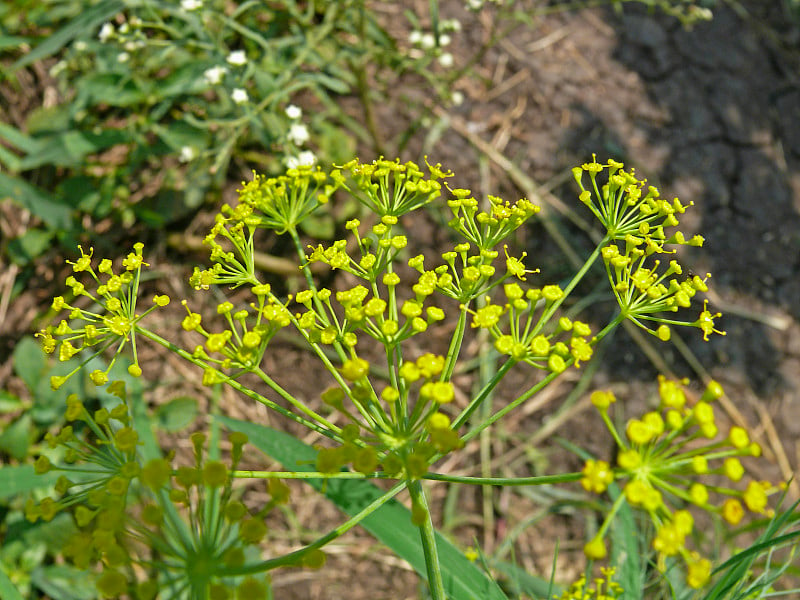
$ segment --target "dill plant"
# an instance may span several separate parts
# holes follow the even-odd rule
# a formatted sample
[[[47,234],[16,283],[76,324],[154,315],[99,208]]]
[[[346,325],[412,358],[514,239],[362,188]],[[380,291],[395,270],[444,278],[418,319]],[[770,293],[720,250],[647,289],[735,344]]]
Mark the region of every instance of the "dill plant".
[[[89,413],[75,395],[67,399],[67,419],[86,424],[80,437],[71,424],[47,441],[66,448],[63,465],[39,458],[37,472],[62,471],[56,497],[28,505],[28,518],[51,519],[58,510],[72,510],[79,531],[64,554],[83,569],[97,565],[97,586],[104,597],[227,598],[270,598],[268,572],[277,567],[322,565],[324,545],[405,488],[411,494],[411,522],[419,529],[431,595],[438,600],[449,596],[438,559],[432,516],[424,493],[427,480],[504,485],[579,482],[589,492],[603,494],[614,481],[624,482],[624,490],[585,551],[590,560],[606,557],[604,535],[623,502],[645,512],[655,524],[654,548],[662,571],[667,557],[683,556],[688,586],[701,589],[710,579],[711,563],[686,544],[694,523],[688,505],[738,523],[745,511],[768,514],[767,496],[778,488],[752,480],[744,490],[703,483],[707,475],[723,474],[735,484],[745,475],[738,457],[760,453],[746,431],[736,427],[720,440],[711,403],[722,391],[713,383],[699,403],[689,407],[680,383],[660,380],[661,408],[629,422],[623,436],[607,415],[614,398],[610,392],[594,392],[592,400],[621,450],[616,465],[591,458],[580,472],[520,480],[458,477],[432,472],[435,463],[531,398],[566,370],[591,361],[596,344],[627,319],[658,340],[667,341],[675,327],[697,328],[705,337],[721,333],[705,303],[699,309],[696,294],[707,289],[708,276],[686,275],[673,256],[676,245],[703,245],[701,236],[687,237],[679,230],[681,216],[692,205],[665,198],[617,161],[592,161],[574,169],[580,200],[604,227],[604,237],[567,284],[535,283],[537,271],[509,249],[508,238],[540,209],[524,198],[513,203],[491,196],[483,206],[470,191],[449,185],[454,174],[437,164],[378,160],[365,163],[355,159],[328,172],[302,164],[277,177],[254,176],[240,188],[238,205],[223,205],[204,241],[210,251],[210,266],[196,269],[189,280],[194,290],[245,288],[251,293],[249,303],[220,302],[213,321],[192,309],[192,299],[181,300],[186,312],[180,327],[194,335],[195,345],[183,349],[146,325],[144,316],[171,302],[167,295],[155,295],[142,312],[138,288],[145,261],[140,243],[122,262],[121,270],[83,250],[66,282],[75,300],[57,297],[52,305],[67,317],[38,333],[45,351],[65,360],[79,354],[87,361],[112,352],[110,366],[130,346],[134,358],[129,373],[141,376],[136,349],[143,339],[162,346],[198,368],[204,385],[224,384],[324,437],[311,473],[239,470],[246,435],[231,432],[229,463],[204,456],[205,435],[193,434],[194,465],[180,465],[172,458],[146,458],[123,386],[101,370],[92,371],[91,380],[117,394],[121,402],[114,410]],[[393,481],[393,488],[342,527],[287,555],[262,559],[258,547],[268,535],[263,517],[289,493],[281,478],[378,478]],[[276,332],[294,329],[335,383],[319,392],[326,414],[297,398],[261,368]],[[291,296],[279,297],[255,267],[256,233],[263,228],[291,238],[306,287]],[[600,261],[619,309],[599,331],[559,310],[591,267]],[[453,378],[468,327],[489,333],[499,363],[494,376],[465,402],[458,402]],[[405,256],[410,242],[402,225],[408,214],[435,202],[445,203],[455,243],[439,256]],[[346,224],[347,238],[303,248],[298,228],[305,219],[346,195],[356,197],[366,209],[365,223],[354,218]],[[488,416],[476,418],[476,410],[515,367],[542,370],[541,380]],[[233,479],[267,479],[272,500],[260,510],[248,511],[232,486]],[[611,568],[591,591],[583,579],[564,592],[564,598],[613,597],[622,593]],[[425,333],[447,321],[456,322],[445,354],[425,351]],[[352,285],[332,289],[318,285],[310,266],[317,263],[348,274]],[[246,386],[240,376],[254,375],[262,384]],[[68,376],[52,378],[53,389],[62,386]]]

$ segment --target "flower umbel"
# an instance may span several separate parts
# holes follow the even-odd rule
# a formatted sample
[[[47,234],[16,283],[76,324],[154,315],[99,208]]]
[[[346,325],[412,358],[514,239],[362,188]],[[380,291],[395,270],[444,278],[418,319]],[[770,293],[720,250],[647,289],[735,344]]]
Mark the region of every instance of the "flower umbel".
[[[134,377],[142,374],[138,364],[136,346],[137,323],[155,308],[169,304],[169,297],[160,294],[153,298],[153,305],[140,315],[136,312],[141,268],[148,265],[142,257],[143,244],[138,243],[122,262],[124,270],[115,273],[111,259],[103,259],[96,266],[92,264],[93,248],[87,255],[79,245],[81,256],[74,262],[68,261],[76,275],[86,273],[91,277],[89,287],[73,275],[67,276],[66,283],[75,298],[72,305],[62,295],[53,299],[52,307],[56,312],[68,311],[68,319],[62,319],[56,327],[51,326],[37,333],[45,352],[53,354],[58,346],[58,359],[65,362],[83,350],[96,348],[93,355],[87,358],[67,376],[55,376],[51,378],[51,386],[56,389],[90,360],[110,348],[114,347],[114,357],[105,371],[94,371],[90,376],[95,385],[102,385],[108,381],[108,373],[116,359],[126,346],[130,343],[134,363],[127,369]],[[84,308],[87,303],[81,298],[87,298],[91,306]]]
[[[647,512],[657,531],[652,545],[659,555],[659,566],[665,569],[665,558],[680,555],[688,567],[687,583],[694,588],[703,587],[710,577],[710,562],[687,548],[686,540],[694,529],[694,518],[684,504],[718,515],[732,525],[737,525],[744,515],[742,503],[753,512],[770,516],[772,512],[767,505],[767,496],[778,488],[766,482],[750,481],[745,489],[720,485],[710,477],[723,476],[734,484],[742,480],[746,474],[740,458],[760,456],[760,448],[742,427],[731,427],[726,437],[720,438],[712,403],[723,394],[722,388],[713,380],[697,402],[689,403],[682,383],[659,377],[660,408],[628,421],[624,434],[617,431],[607,411],[614,400],[612,392],[594,392],[592,400],[619,447],[616,467],[612,469],[603,461],[588,460],[585,465],[581,482],[587,491],[602,493],[612,481],[620,482],[624,489],[601,527],[601,534],[605,532],[612,517],[623,502]]]

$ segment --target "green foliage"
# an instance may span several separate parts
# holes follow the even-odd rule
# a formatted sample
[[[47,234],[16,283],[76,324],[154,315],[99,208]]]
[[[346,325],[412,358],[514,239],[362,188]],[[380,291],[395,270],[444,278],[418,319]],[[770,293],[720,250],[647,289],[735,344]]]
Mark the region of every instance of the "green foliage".
[[[42,230],[26,232],[1,251],[20,264],[28,264],[55,239],[71,246],[82,231],[78,216],[85,213],[97,220],[109,217],[127,226],[139,221],[160,228],[186,216],[201,204],[209,191],[228,181],[232,160],[254,162],[262,172],[273,173],[291,165],[343,160],[354,150],[354,138],[367,136],[342,110],[336,98],[353,93],[372,103],[364,75],[367,64],[384,65],[396,73],[427,66],[404,55],[361,0],[333,2],[246,2],[236,6],[219,0],[144,3],[118,0],[51,2],[13,2],[0,13],[0,32],[19,58],[4,72],[6,85],[16,86],[15,73],[45,59],[58,58],[49,71],[58,83],[59,102],[27,113],[25,124],[0,124],[0,198],[11,198],[42,220]],[[300,97],[314,108],[306,115],[291,102]]]

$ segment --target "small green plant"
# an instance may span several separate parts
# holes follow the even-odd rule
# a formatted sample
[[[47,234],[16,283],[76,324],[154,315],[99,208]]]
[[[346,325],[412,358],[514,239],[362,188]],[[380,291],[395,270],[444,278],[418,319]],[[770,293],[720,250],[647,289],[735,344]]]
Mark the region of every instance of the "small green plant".
[[[36,462],[37,472],[61,472],[56,497],[28,503],[28,518],[52,519],[61,510],[71,510],[78,530],[63,552],[79,568],[98,566],[97,585],[103,597],[227,598],[235,587],[239,598],[270,598],[268,571],[283,566],[322,566],[324,544],[381,509],[403,488],[411,494],[410,522],[419,529],[425,576],[433,598],[466,597],[458,582],[468,576],[444,568],[425,490],[426,480],[502,485],[580,482],[589,491],[602,494],[617,480],[625,482],[599,532],[585,546],[589,559],[605,558],[604,535],[625,503],[648,514],[656,528],[651,544],[662,572],[673,555],[685,558],[689,588],[702,589],[710,580],[713,565],[686,544],[693,522],[687,503],[738,524],[745,506],[755,513],[768,513],[767,495],[778,488],[751,481],[744,490],[718,487],[701,479],[720,472],[736,483],[745,475],[738,456],[759,454],[745,430],[735,427],[719,442],[711,402],[722,392],[712,383],[701,402],[689,407],[679,382],[660,381],[663,409],[630,421],[623,437],[607,415],[614,395],[600,391],[591,396],[621,450],[615,466],[591,458],[581,472],[523,479],[473,479],[432,472],[433,465],[541,391],[566,370],[590,361],[598,344],[626,319],[661,341],[676,327],[696,328],[706,337],[719,332],[706,305],[687,318],[709,276],[685,275],[678,261],[660,262],[680,245],[703,245],[701,236],[687,237],[679,229],[681,216],[691,205],[664,198],[616,161],[587,163],[573,170],[581,200],[603,225],[604,237],[567,285],[532,285],[537,273],[509,249],[509,237],[539,211],[533,203],[489,197],[483,205],[467,190],[449,186],[453,174],[439,165],[382,160],[366,163],[353,160],[328,172],[302,164],[277,177],[256,176],[242,185],[237,206],[223,205],[206,239],[212,264],[189,278],[193,289],[248,290],[250,300],[218,303],[216,321],[195,311],[187,298],[181,327],[195,336],[196,344],[183,349],[146,325],[147,314],[171,303],[166,294],[140,299],[143,246],[138,243],[119,266],[82,249],[66,282],[71,295],[56,297],[52,306],[66,317],[38,334],[45,351],[66,360],[81,356],[83,366],[111,353],[110,367],[91,370],[90,379],[119,398],[115,407],[90,412],[75,393],[67,397],[67,419],[75,423],[48,437],[51,447],[66,449],[58,464],[43,454]],[[143,341],[154,342],[199,368],[205,386],[227,385],[326,439],[314,452],[314,470],[268,472],[238,469],[247,432],[260,433],[250,425],[229,420],[229,462],[204,454],[205,434],[193,434],[194,461],[188,464],[160,455],[140,406],[128,402],[124,384],[111,379],[110,368],[131,348],[130,375],[142,376],[136,350]],[[359,479],[386,479],[394,483],[339,528],[288,555],[261,559],[258,545],[268,536],[263,517],[288,494],[280,480],[295,478],[357,484]],[[262,360],[277,331],[294,328],[317,358],[331,385],[319,391],[326,414],[297,398],[262,370]],[[279,297],[253,266],[258,231],[265,229],[291,237],[307,287],[285,298]],[[600,260],[619,309],[599,331],[559,310],[591,267]],[[403,226],[409,214],[443,198],[451,215],[448,225],[458,242],[438,257],[406,256],[409,240]],[[303,220],[344,196],[354,196],[366,207],[372,224],[348,221],[349,238],[303,248],[298,228]],[[453,377],[468,329],[485,330],[493,341],[497,370],[481,390],[459,403]],[[477,409],[515,367],[540,369],[542,378],[492,414],[478,418]],[[272,500],[260,509],[246,510],[231,482],[238,479],[267,479]],[[317,262],[347,274],[354,285],[335,289],[318,286],[310,267]],[[426,333],[449,319],[456,321],[446,352],[425,351]],[[77,370],[50,378],[54,390],[63,387]],[[585,598],[585,583],[579,582],[562,597]],[[487,598],[505,597],[490,580],[484,579]],[[606,595],[622,593],[607,570]],[[710,500],[710,489],[729,498],[719,506]],[[256,377],[260,385],[244,384],[244,374]]]

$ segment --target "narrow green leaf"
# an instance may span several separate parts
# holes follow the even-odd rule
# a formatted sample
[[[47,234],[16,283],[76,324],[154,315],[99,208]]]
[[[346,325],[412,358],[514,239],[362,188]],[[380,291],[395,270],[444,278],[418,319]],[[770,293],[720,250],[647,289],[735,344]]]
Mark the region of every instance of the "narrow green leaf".
[[[83,11],[71,21],[47,37],[31,51],[17,61],[9,68],[12,72],[36,61],[45,58],[54,54],[74,39],[80,36],[93,35],[96,27],[114,16],[124,9],[124,3],[120,0],[106,0],[94,6]]]
[[[636,524],[633,512],[626,502],[621,507],[617,512],[610,529],[611,551],[611,564],[617,568],[615,578],[624,590],[624,599],[636,600],[643,598],[644,578],[646,571],[642,563],[643,551],[642,543],[643,537]],[[617,485],[613,484],[609,487],[609,494],[612,500],[616,500],[621,492]]]
[[[60,203],[47,192],[29,184],[17,177],[12,177],[0,172],[0,199],[8,198],[25,208],[38,217],[51,229],[62,230],[70,229],[71,224],[71,212],[68,207]]]
[[[42,143],[11,125],[0,122],[0,139],[3,139],[15,148],[27,154],[35,153],[41,149]]]
[[[4,600],[24,600],[22,596],[2,569],[0,569],[0,597]]]
[[[32,465],[22,465],[20,466],[6,466],[0,467],[0,500],[4,500],[16,495],[52,485],[57,478],[57,474],[53,472],[42,475],[36,474]]]
[[[410,563],[421,577],[427,577],[421,541],[417,528],[412,525],[410,511],[397,501],[391,501],[363,520],[361,525],[396,554]],[[448,596],[452,600],[508,600],[499,586],[444,537],[437,533],[436,540],[444,582]],[[220,416],[218,419],[230,429],[247,433],[252,445],[280,462],[288,469],[296,471],[312,471],[317,452],[311,447],[283,432],[264,426]],[[342,480],[330,479],[325,486],[324,494],[348,515],[354,515],[382,494],[382,490],[365,480]],[[309,484],[319,491],[323,489],[323,480],[308,480]]]

